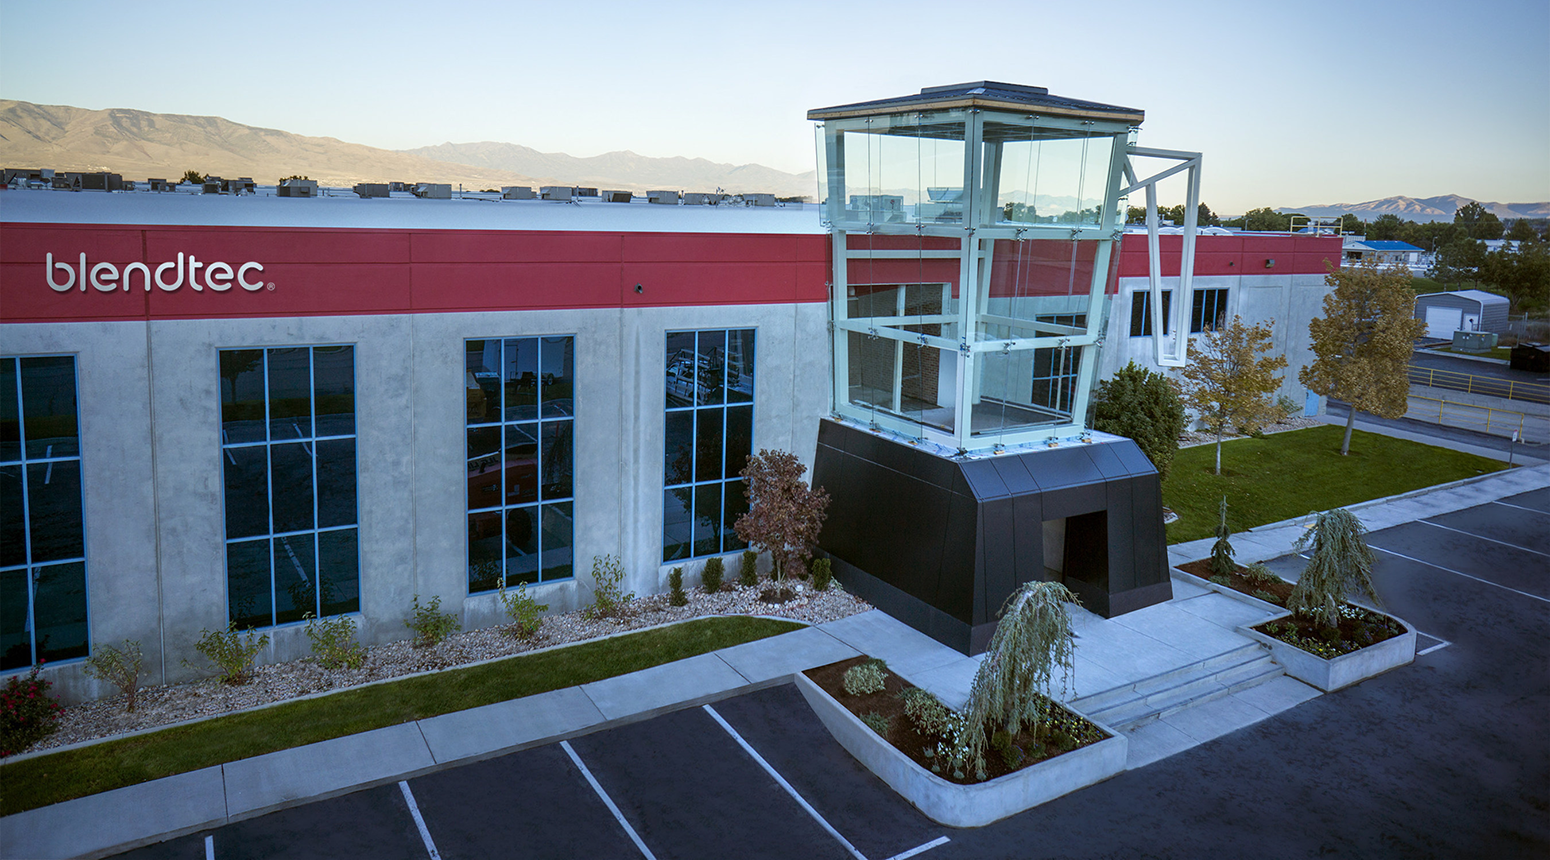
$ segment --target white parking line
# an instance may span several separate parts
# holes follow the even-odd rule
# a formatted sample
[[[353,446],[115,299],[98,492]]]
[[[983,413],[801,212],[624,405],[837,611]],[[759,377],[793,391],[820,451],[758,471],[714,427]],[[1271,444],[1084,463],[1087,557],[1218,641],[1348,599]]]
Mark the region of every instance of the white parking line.
[[[206,835],[204,843],[206,860],[214,860],[213,835]]]
[[[1500,500],[1496,500],[1491,503],[1529,512],[1539,514],[1544,514],[1547,512],[1542,510],[1513,504]]]
[[[560,745],[571,759],[589,784],[600,798],[636,846],[648,860],[656,860],[654,855],[635,831],[574,750],[568,741],[561,741]]]
[[[1372,549],[1430,567],[1464,577],[1546,603],[1550,603],[1550,599],[1516,589],[1475,576],[1438,565],[1415,558],[1377,546],[1372,546]]]
[[[417,805],[413,795],[406,781],[399,781],[399,785],[409,810],[415,822],[431,860],[441,860],[440,855],[434,843]]]
[[[865,856],[860,852],[819,813],[729,724],[707,703],[702,708],[760,765],[801,807],[842,845],[856,860],[868,860]],[[951,841],[943,835],[937,839],[896,855],[888,860],[904,860]]]
[[[1424,634],[1431,638],[1438,640],[1438,644],[1433,645],[1428,647],[1423,650],[1417,652],[1416,656],[1423,656],[1449,646],[1453,643],[1430,634]]]
[[[1474,533],[1450,527],[1424,520],[1417,521],[1432,527],[1446,530],[1505,546],[1522,551],[1531,553],[1550,558],[1550,554],[1534,550],[1515,544],[1498,540]]]

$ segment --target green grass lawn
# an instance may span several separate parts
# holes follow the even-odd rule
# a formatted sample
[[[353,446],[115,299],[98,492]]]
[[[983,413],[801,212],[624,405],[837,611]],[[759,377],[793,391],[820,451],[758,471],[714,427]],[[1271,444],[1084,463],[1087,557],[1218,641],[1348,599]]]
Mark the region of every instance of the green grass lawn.
[[[796,622],[747,617],[708,618],[617,637],[355,689],[10,763],[0,766],[0,815],[6,815],[124,786],[355,733],[595,681],[803,628]]]
[[[1179,450],[1162,489],[1163,503],[1181,516],[1166,528],[1169,544],[1214,536],[1221,497],[1228,496],[1230,530],[1234,532],[1295,517],[1500,470],[1506,464],[1470,454],[1356,430],[1347,457],[1339,454],[1344,426],[1326,425],[1306,429],[1227,441],[1222,445],[1222,475],[1214,475],[1214,443]]]

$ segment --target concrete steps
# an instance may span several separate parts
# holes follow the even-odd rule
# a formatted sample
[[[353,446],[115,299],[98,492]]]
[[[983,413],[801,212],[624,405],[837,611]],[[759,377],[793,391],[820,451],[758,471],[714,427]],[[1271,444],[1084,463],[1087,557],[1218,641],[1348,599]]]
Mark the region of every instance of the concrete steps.
[[[1070,704],[1091,718],[1122,731],[1131,729],[1144,723],[1260,684],[1284,674],[1282,667],[1273,661],[1268,650],[1255,642],[1177,669],[1133,683],[1074,700]]]

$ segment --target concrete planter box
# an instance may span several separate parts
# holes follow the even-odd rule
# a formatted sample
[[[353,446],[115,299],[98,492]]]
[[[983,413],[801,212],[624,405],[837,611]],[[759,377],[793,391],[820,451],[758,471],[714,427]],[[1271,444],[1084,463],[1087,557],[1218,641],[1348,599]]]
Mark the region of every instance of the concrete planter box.
[[[965,786],[949,782],[924,769],[876,733],[804,675],[797,672],[795,680],[805,699],[836,740],[866,767],[935,822],[954,827],[980,827],[1113,776],[1126,768],[1128,738],[1099,723],[1110,738],[1066,753],[987,782]]]
[[[1275,613],[1283,613],[1287,611],[1280,605],[1259,599],[1227,586],[1223,586],[1185,571],[1177,567],[1171,567],[1171,573],[1172,577],[1186,583],[1205,588],[1268,612]]]
[[[1405,633],[1332,659],[1323,658],[1246,626],[1238,627],[1239,632],[1269,648],[1275,661],[1285,668],[1285,673],[1325,692],[1341,689],[1394,668],[1413,662],[1416,648],[1416,634],[1414,628],[1402,619],[1388,615],[1403,626]],[[1284,611],[1258,624],[1265,624],[1291,617],[1291,612]]]

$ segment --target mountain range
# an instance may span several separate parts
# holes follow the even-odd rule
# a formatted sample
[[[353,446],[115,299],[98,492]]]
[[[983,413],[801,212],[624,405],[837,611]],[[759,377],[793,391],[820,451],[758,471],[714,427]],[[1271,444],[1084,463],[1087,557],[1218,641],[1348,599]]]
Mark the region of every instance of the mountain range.
[[[1278,211],[1285,213],[1298,213],[1314,217],[1332,217],[1350,213],[1365,221],[1371,221],[1384,214],[1392,214],[1409,221],[1426,222],[1442,220],[1451,221],[1458,209],[1472,202],[1477,202],[1489,212],[1504,220],[1524,218],[1550,218],[1550,202],[1530,203],[1501,203],[1476,200],[1458,195],[1449,194],[1435,197],[1419,198],[1396,196],[1358,203],[1321,204],[1298,207],[1279,207]]]
[[[815,194],[815,173],[791,174],[756,164],[734,165],[681,157],[652,158],[625,151],[583,158],[506,143],[445,144],[403,151],[382,149],[344,141],[240,124],[220,117],[165,114],[122,108],[95,110],[0,99],[0,163],[7,167],[115,172],[129,179],[180,178],[187,169],[229,178],[249,177],[268,185],[283,177],[301,174],[328,186],[350,186],[360,182],[442,182],[477,189],[514,185],[579,185],[633,191],[660,189],[692,191],[765,192],[789,197]]]

